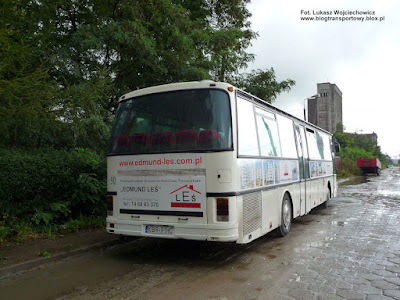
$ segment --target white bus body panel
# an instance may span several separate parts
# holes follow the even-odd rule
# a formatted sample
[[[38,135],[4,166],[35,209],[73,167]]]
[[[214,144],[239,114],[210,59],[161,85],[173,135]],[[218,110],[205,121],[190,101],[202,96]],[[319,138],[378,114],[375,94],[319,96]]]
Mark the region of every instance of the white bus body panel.
[[[256,188],[242,189],[240,182],[240,174],[239,161],[247,158],[238,158],[236,99],[235,92],[228,92],[230,98],[232,119],[232,138],[234,150],[230,151],[203,153],[179,153],[109,156],[107,160],[108,175],[107,186],[108,191],[113,197],[113,214],[107,217],[107,231],[116,234],[136,236],[145,236],[169,238],[247,243],[281,226],[281,218],[282,200],[286,192],[290,194],[293,207],[293,218],[307,214],[314,208],[326,200],[326,192],[330,183],[332,198],[337,194],[336,175],[332,175],[299,181],[299,178],[289,181]],[[126,213],[120,213],[121,199],[118,199],[118,187],[123,176],[140,177],[176,176],[181,179],[185,175],[204,178],[205,182],[204,208],[202,216],[171,215],[157,214],[155,209],[152,214]],[[122,97],[121,100],[132,97],[161,92],[189,89],[210,88],[210,82],[202,82],[182,83],[148,88],[132,92]],[[220,197],[229,199],[229,222],[216,221],[216,199]],[[146,232],[146,226],[156,226],[167,229],[159,234]],[[192,163],[178,164],[164,164],[164,159],[173,161],[184,160]],[[231,85],[222,83],[213,83],[213,87],[227,90]],[[254,160],[266,160],[263,158],[254,158]],[[281,158],[271,158],[277,160],[286,161]],[[156,162],[151,165],[142,162]],[[192,213],[198,212],[193,208]]]
[[[117,195],[119,176],[140,175],[142,171],[149,177],[153,176],[156,178],[158,173],[163,176],[183,176],[187,174],[205,174],[206,188],[207,192],[214,191],[221,193],[227,193],[237,189],[237,168],[233,167],[236,162],[234,151],[201,154],[193,153],[155,154],[148,155],[120,156],[108,156],[108,191],[114,192],[113,200],[114,214],[107,217],[107,231],[117,234],[140,236],[157,236],[157,234],[149,234],[145,232],[145,225],[173,226],[174,234],[170,236],[163,235],[162,237],[220,241],[238,241],[238,213],[236,197],[229,197],[229,222],[217,222],[215,213],[216,197],[206,197],[206,206],[202,217],[165,215],[157,214],[156,209],[153,214],[127,213],[120,213],[120,200]],[[143,162],[158,161],[162,159],[176,162],[179,160],[188,161],[192,160],[193,164],[186,164],[162,166],[157,165],[153,166],[143,165]],[[202,158],[201,164],[195,164]],[[112,223],[114,228],[109,227]]]

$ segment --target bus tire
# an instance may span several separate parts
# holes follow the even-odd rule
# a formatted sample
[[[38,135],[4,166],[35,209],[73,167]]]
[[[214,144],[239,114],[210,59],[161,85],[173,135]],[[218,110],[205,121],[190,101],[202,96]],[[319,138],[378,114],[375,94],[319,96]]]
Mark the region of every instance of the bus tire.
[[[323,208],[328,208],[329,204],[328,202],[329,202],[331,195],[331,191],[329,187],[327,189],[326,196],[326,200],[322,205]]]
[[[289,195],[290,194],[286,193],[285,194],[282,201],[281,218],[281,225],[278,227],[277,231],[278,235],[282,237],[286,236],[289,232],[291,227],[293,213],[292,210],[291,200]]]

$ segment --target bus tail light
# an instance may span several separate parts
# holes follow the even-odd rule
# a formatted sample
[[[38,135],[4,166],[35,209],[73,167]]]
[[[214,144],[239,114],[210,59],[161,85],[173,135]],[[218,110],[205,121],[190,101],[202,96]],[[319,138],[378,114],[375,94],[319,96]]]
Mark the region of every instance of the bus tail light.
[[[112,215],[113,213],[113,196],[111,195],[107,195],[107,215]]]
[[[229,199],[227,198],[217,198],[217,221],[225,221],[225,222],[229,221]]]

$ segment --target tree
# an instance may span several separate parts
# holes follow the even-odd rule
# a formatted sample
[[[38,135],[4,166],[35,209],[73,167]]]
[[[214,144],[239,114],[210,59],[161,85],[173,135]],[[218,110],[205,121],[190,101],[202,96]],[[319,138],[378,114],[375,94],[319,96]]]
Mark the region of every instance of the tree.
[[[333,135],[336,139],[340,145],[341,148],[350,147],[354,147],[354,139],[351,135],[351,134],[338,131],[334,133],[333,134]]]
[[[47,68],[38,58],[37,48],[26,33],[30,25],[24,9],[11,2],[3,1],[0,7],[1,16],[0,21],[0,140],[2,145],[23,145],[40,146],[48,136],[39,134],[54,125],[55,118],[53,93],[56,85],[50,79]]]
[[[206,43],[204,50],[210,62],[210,73],[213,80],[230,82],[252,94],[270,103],[275,100],[278,94],[284,91],[289,91],[296,81],[289,79],[278,82],[273,68],[265,70],[254,70],[246,74],[241,74],[241,71],[247,67],[249,62],[254,61],[255,55],[246,52],[247,48],[251,45],[251,41],[257,38],[258,34],[251,29],[251,24],[249,20],[251,15],[246,6],[250,1],[248,0],[225,0],[189,1],[185,0],[179,2],[190,11],[191,19],[196,21],[197,24],[203,24],[203,30],[207,33],[206,38]]]
[[[233,74],[237,74],[242,69],[246,68],[248,63],[254,60],[255,55],[245,51],[251,45],[251,41],[257,37],[257,33],[251,30],[251,24],[248,19],[252,16],[246,7],[250,0],[211,0],[205,1],[207,10],[209,13],[207,17],[209,38],[207,46],[208,52],[208,56],[210,60],[210,72],[213,79],[217,81],[229,81]]]
[[[168,0],[135,1],[131,0],[123,1],[116,0],[110,1],[87,0],[66,2],[52,1],[38,4],[36,8],[39,20],[43,20],[43,25],[37,28],[37,39],[42,45],[42,56],[50,60],[52,75],[67,88],[83,81],[90,81],[101,70],[107,72],[113,83],[115,92],[119,95],[128,91],[148,86],[186,80],[201,79],[208,74],[208,69],[200,66],[206,58],[201,56],[202,49],[195,48],[195,42],[202,39],[202,30],[189,17],[189,13],[180,4],[172,4]]]
[[[345,126],[343,126],[342,122],[338,122],[336,126],[336,132],[338,132],[343,133],[345,130]]]
[[[235,85],[271,104],[276,98],[278,94],[284,91],[289,91],[294,84],[295,86],[295,81],[290,79],[278,82],[276,78],[274,69],[272,68],[269,70],[264,71],[262,70],[254,70],[250,73],[246,74],[242,74],[232,79]]]
[[[237,81],[239,86],[269,101],[273,100],[279,92],[290,89],[294,82],[290,80],[277,82],[273,69],[264,71],[258,70],[246,75],[239,76],[239,72],[253,59],[255,55],[245,52],[257,34],[251,28],[249,19],[251,15],[246,6],[250,0],[151,0],[147,1],[125,0],[80,0],[63,1],[53,0],[11,0],[2,2],[3,23],[2,40],[2,67],[0,75],[11,71],[4,79],[10,81],[25,77],[26,84],[19,81],[21,88],[14,85],[14,90],[21,91],[18,95],[14,93],[14,103],[25,100],[24,108],[31,107],[26,103],[30,102],[37,108],[25,112],[26,119],[12,112],[11,100],[7,100],[8,106],[3,106],[3,115],[9,115],[9,119],[24,120],[19,124],[32,123],[34,119],[41,122],[47,119],[49,126],[45,129],[40,125],[36,131],[29,126],[22,135],[23,126],[6,125],[10,127],[21,132],[13,136],[23,136],[28,142],[33,135],[48,136],[47,143],[51,145],[51,140],[67,147],[80,146],[105,150],[116,101],[123,93],[140,88],[167,83],[208,79],[219,81]],[[20,58],[17,68],[10,67]],[[43,141],[38,144],[47,144]]]

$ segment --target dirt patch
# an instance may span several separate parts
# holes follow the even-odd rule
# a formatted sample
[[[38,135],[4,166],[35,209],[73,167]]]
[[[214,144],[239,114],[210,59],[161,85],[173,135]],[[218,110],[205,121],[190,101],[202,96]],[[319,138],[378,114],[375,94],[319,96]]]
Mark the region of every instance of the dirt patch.
[[[23,263],[29,261],[41,259],[45,260],[62,253],[67,253],[79,249],[91,246],[97,244],[110,242],[119,239],[119,236],[113,235],[106,232],[104,228],[100,228],[98,229],[89,229],[76,232],[56,235],[54,239],[42,238],[35,238],[28,239],[21,243],[13,243],[4,245],[0,245],[0,271],[14,265]]]

